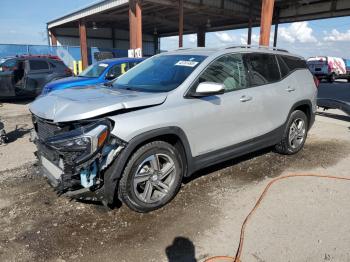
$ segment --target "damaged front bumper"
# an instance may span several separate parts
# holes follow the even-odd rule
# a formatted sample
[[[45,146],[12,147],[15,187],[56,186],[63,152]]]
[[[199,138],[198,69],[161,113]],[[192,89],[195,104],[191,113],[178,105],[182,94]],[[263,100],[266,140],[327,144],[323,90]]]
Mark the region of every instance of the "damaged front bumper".
[[[103,200],[103,194],[99,193],[104,184],[104,173],[125,147],[126,143],[110,134],[111,126],[110,122],[105,120],[83,126],[79,126],[78,128],[61,126],[59,131],[53,132],[55,135],[46,137],[42,134],[43,128],[46,132],[49,125],[53,125],[52,123],[42,122],[43,120],[35,118],[34,124],[35,130],[32,135],[32,139],[37,146],[38,150],[36,154],[41,164],[43,174],[48,180],[51,185],[60,195],[64,195],[73,198],[78,198],[92,200]]]

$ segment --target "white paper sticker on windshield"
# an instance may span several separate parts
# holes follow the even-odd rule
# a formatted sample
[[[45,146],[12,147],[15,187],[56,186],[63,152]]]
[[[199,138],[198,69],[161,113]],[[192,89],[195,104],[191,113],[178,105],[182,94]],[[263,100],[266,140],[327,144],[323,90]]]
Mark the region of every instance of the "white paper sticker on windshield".
[[[105,67],[108,67],[108,64],[102,63],[100,64],[99,65],[99,66],[107,68]]]
[[[183,61],[181,60],[179,61],[174,65],[180,66],[193,67],[195,67],[198,63],[199,62],[191,61]]]

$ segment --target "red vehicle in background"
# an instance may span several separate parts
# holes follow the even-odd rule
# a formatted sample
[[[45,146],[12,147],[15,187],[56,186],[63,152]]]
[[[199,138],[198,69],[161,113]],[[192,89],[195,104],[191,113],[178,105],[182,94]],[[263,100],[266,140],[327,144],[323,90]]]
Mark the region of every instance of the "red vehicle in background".
[[[49,82],[73,75],[72,71],[56,56],[44,55],[24,55],[26,56],[21,56],[9,58],[0,64],[0,98],[29,97],[35,97],[40,94],[44,86]]]

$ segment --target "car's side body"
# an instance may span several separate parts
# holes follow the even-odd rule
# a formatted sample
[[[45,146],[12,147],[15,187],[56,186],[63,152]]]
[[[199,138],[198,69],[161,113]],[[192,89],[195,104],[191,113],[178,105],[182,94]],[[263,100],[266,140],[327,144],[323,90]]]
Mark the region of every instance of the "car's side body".
[[[314,80],[303,58],[285,52],[261,48],[256,49],[252,48],[233,47],[221,49],[209,49],[205,48],[182,50],[161,54],[152,59],[175,56],[188,57],[188,60],[175,62],[175,67],[192,67],[193,71],[175,88],[166,92],[143,92],[130,89],[118,89],[88,88],[83,93],[76,89],[67,90],[67,92],[54,92],[47,97],[41,98],[30,107],[38,122],[47,121],[49,125],[55,123],[62,128],[76,121],[95,121],[101,116],[112,123],[110,133],[118,146],[115,150],[111,164],[103,173],[103,186],[98,190],[105,202],[112,204],[120,178],[124,187],[126,182],[124,172],[136,152],[152,141],[164,141],[172,145],[179,154],[183,176],[188,176],[199,169],[263,148],[278,144],[289,131],[290,117],[299,111],[299,119],[306,119],[304,124],[307,130],[312,126],[316,110],[317,91]],[[224,89],[216,94],[201,95],[195,92],[201,83],[221,85]],[[132,69],[118,80],[126,79],[140,69],[143,64]],[[199,57],[204,58],[202,62],[193,62]],[[49,106],[54,100],[56,105]],[[157,71],[154,77],[158,77]]]
[[[71,71],[60,59],[43,56],[25,56],[21,57],[17,57],[6,60],[1,66],[0,75],[0,98],[22,97],[34,97],[40,94],[44,85],[52,80],[67,77],[72,75]]]
[[[134,66],[140,62],[144,61],[144,58],[116,58],[114,59],[108,59],[97,62],[96,64],[102,65],[106,69],[97,77],[75,76],[50,82],[44,87],[42,94],[44,95],[56,90],[60,90],[80,86],[87,86],[107,83],[107,82],[111,81],[113,77],[110,77],[110,73],[113,71],[115,78],[126,72]]]

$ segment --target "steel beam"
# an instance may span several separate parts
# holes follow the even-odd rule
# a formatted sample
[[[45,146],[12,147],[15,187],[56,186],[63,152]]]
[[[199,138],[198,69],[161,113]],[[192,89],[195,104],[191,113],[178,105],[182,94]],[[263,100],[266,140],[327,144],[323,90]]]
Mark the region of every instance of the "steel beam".
[[[179,2],[179,8],[178,6],[179,10],[179,48],[183,47],[183,39],[184,23],[184,17],[183,4],[183,0],[178,0]]]
[[[274,6],[275,0],[262,0],[261,22],[260,33],[260,42],[259,44],[263,46],[269,46],[270,42],[270,38],[271,28],[273,16]]]
[[[80,45],[81,51],[82,65],[84,70],[88,65],[88,55],[87,40],[87,36],[86,25],[84,21],[83,20],[79,20],[79,29]]]
[[[57,38],[55,34],[52,30],[48,31],[51,33],[49,34],[51,39],[51,46],[57,46]]]
[[[129,3],[129,33],[130,45],[130,49],[136,49],[137,47],[137,28],[136,9],[135,0],[130,0]]]
[[[205,47],[206,37],[206,33],[205,28],[199,28],[197,32],[197,47]]]

